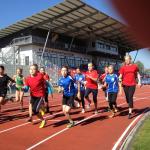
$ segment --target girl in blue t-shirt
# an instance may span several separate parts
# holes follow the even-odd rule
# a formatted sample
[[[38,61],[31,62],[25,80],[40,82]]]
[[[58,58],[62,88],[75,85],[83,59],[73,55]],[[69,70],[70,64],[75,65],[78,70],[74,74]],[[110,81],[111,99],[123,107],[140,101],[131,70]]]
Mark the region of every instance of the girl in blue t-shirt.
[[[111,118],[114,117],[116,112],[118,112],[116,101],[118,93],[118,91],[120,95],[122,94],[122,90],[121,85],[119,82],[118,77],[114,72],[114,68],[111,64],[108,68],[108,74],[106,76],[105,80],[104,87],[107,87],[108,100],[110,109],[112,114],[110,116]]]

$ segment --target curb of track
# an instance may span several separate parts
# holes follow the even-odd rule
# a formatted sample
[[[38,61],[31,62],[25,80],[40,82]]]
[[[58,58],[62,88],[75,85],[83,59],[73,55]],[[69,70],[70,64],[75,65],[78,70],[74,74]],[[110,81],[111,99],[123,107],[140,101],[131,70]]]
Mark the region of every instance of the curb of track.
[[[132,144],[132,142],[135,136],[139,130],[140,128],[143,124],[145,120],[149,117],[150,117],[150,107],[147,111],[140,119],[129,133],[122,144],[119,150],[129,150],[131,148]]]

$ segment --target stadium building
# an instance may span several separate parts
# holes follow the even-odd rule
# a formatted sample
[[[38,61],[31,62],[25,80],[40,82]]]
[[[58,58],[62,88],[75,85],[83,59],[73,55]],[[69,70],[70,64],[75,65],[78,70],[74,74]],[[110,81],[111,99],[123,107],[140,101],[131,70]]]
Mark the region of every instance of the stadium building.
[[[67,65],[72,68],[79,66],[84,67],[84,65],[91,61],[96,65],[98,69],[102,69],[104,65],[109,64],[113,64],[116,70],[118,69],[122,62],[124,55],[128,52],[138,49],[136,42],[130,35],[126,33],[126,26],[120,22],[94,8],[83,2],[78,0],[67,0],[53,7],[47,9],[23,20],[17,22],[3,29],[0,29],[0,63],[5,65],[9,74],[13,74],[16,68],[16,67],[20,66],[24,68],[26,74],[27,74],[28,66],[34,63],[40,64],[45,66],[49,71],[54,79],[58,78],[56,73],[54,77],[54,72],[58,71],[62,65]]]

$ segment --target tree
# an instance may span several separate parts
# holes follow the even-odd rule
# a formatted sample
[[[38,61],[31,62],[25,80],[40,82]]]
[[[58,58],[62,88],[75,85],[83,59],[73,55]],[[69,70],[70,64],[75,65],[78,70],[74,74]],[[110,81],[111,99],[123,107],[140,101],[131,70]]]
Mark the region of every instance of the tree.
[[[137,61],[136,63],[138,66],[139,67],[139,71],[140,73],[144,73],[144,68],[145,68],[143,63],[141,61]]]

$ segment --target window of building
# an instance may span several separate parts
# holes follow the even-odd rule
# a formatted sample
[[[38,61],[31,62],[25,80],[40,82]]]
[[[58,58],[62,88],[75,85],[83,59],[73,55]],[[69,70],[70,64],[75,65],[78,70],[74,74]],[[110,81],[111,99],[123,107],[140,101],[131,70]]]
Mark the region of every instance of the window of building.
[[[92,42],[92,47],[95,48],[95,42]]]
[[[25,56],[25,65],[29,65],[29,56]]]

